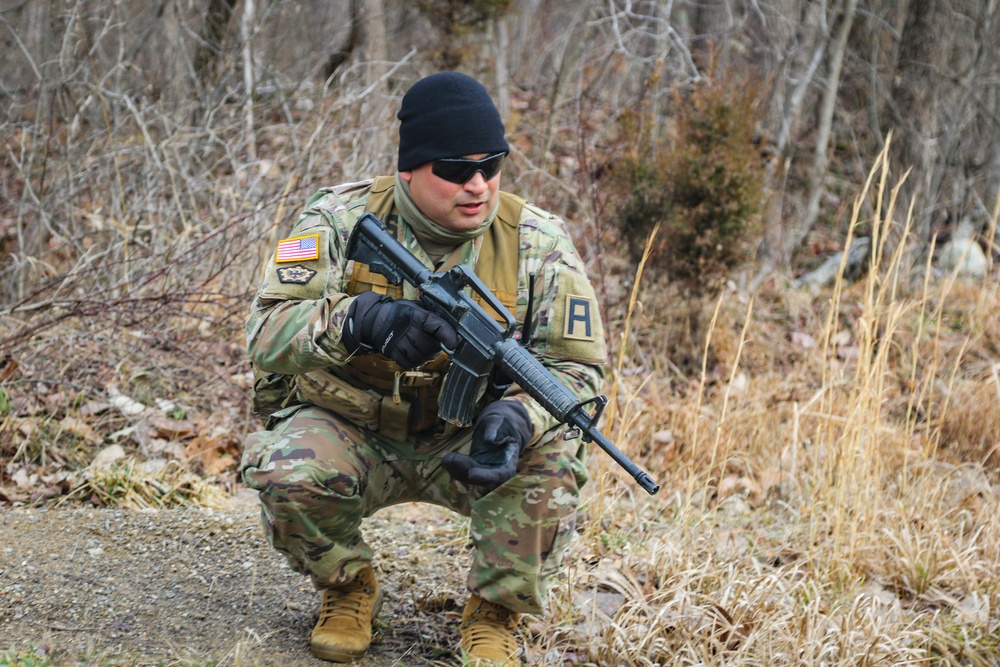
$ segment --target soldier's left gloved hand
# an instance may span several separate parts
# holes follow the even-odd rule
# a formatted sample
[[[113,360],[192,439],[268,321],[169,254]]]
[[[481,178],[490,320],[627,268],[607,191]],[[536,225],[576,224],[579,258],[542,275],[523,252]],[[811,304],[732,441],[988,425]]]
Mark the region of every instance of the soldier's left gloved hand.
[[[495,488],[510,479],[515,473],[519,457],[532,438],[533,428],[526,408],[521,402],[512,400],[501,400],[488,405],[481,411],[474,424],[471,450],[469,455],[453,452],[442,457],[442,464],[453,479],[467,484]]]

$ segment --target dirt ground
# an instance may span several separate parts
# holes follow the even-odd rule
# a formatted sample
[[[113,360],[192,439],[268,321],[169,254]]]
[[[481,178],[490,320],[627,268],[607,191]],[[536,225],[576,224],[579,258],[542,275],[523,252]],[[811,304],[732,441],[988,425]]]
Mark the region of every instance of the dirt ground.
[[[180,509],[176,510],[22,509],[0,510],[0,663],[5,652],[41,651],[55,663],[118,665],[182,664],[199,665],[329,665],[310,656],[308,638],[317,615],[318,597],[306,579],[290,570],[267,544],[260,527],[255,498],[241,495],[234,510]],[[353,664],[361,667],[456,664],[457,627],[465,597],[464,568],[468,555],[463,524],[441,510],[423,505],[407,505],[385,510],[365,523],[365,533],[376,552],[376,566],[386,597],[369,655]]]

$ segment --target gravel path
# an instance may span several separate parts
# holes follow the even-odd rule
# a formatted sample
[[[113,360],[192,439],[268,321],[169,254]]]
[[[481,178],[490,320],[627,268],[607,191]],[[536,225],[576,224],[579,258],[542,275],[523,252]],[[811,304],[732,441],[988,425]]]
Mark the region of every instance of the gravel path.
[[[93,664],[329,665],[310,656],[307,638],[317,615],[318,597],[306,579],[290,570],[264,540],[254,500],[243,500],[235,510],[182,509],[178,510],[0,510],[0,651],[43,650],[57,664],[75,662],[83,655]],[[455,664],[456,628],[464,601],[464,565],[468,558],[463,524],[437,508],[413,505],[387,509],[366,522],[365,534],[377,554],[376,565],[386,598],[369,655],[353,664],[363,667]]]

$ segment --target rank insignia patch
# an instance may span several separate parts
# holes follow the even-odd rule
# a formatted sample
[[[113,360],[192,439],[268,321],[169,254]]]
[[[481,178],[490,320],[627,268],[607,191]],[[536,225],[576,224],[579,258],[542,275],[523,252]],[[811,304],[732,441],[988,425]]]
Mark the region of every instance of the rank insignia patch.
[[[303,285],[308,283],[317,272],[302,265],[293,265],[295,266],[282,267],[278,268],[277,273],[279,281],[285,284],[298,284]]]
[[[313,235],[289,238],[279,241],[276,252],[275,260],[277,263],[319,259],[319,235]]]
[[[565,305],[565,321],[563,334],[564,338],[575,340],[595,341],[595,329],[593,319],[596,313],[591,299],[582,296],[567,294]]]

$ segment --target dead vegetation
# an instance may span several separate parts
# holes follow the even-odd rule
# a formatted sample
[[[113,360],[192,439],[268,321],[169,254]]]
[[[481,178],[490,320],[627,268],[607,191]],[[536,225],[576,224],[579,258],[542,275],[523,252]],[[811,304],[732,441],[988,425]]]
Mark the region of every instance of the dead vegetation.
[[[989,267],[985,279],[970,279],[928,263],[915,283],[903,268],[910,212],[894,205],[899,180],[888,168],[889,142],[879,155],[842,161],[837,191],[826,198],[830,225],[811,231],[801,271],[844,249],[862,233],[872,244],[863,272],[810,290],[779,271],[753,281],[756,265],[733,267],[722,287],[700,296],[678,290],[650,265],[636,264],[613,221],[622,194],[608,191],[605,175],[625,144],[614,121],[626,97],[618,87],[600,99],[587,94],[630,66],[611,46],[603,62],[592,62],[569,105],[566,80],[510,91],[512,156],[504,169],[505,186],[568,218],[602,296],[613,349],[604,432],[663,486],[659,496],[648,498],[598,450],[590,458],[592,475],[570,564],[554,592],[551,618],[530,619],[523,632],[530,664],[651,665],[996,665],[1000,641],[1000,537],[997,464],[1000,450],[1000,300],[993,261],[997,206],[981,237]],[[251,100],[253,124],[239,92],[219,96],[197,122],[153,96],[128,95],[90,80],[33,102],[62,105],[38,124],[28,108],[2,125],[5,154],[0,167],[0,283],[0,503],[5,507],[223,507],[240,486],[235,467],[243,437],[258,425],[249,410],[242,324],[266,254],[316,187],[390,171],[394,157],[392,108],[423,66],[406,57],[382,65],[372,80],[359,64],[319,87],[280,82]]]
[[[974,285],[947,274],[933,275],[915,291],[899,280],[897,258],[874,253],[866,278],[813,295],[774,280],[749,296],[730,285],[705,306],[706,332],[699,370],[687,373],[658,347],[683,333],[683,318],[671,319],[668,294],[648,287],[641,272],[607,292],[631,295],[607,305],[616,354],[608,393],[614,398],[604,430],[664,486],[658,497],[646,497],[597,450],[591,457],[592,479],[570,567],[554,592],[552,618],[532,620],[524,629],[529,658],[537,663],[613,665],[696,664],[995,664],[1000,602],[1000,533],[993,518],[998,510],[996,461],[1000,407],[995,335],[999,307],[995,284]],[[249,297],[256,268],[230,261],[227,271],[183,260],[169,268],[176,281],[199,286],[178,302],[164,265],[130,274],[136,290],[106,303],[77,275],[60,275],[64,301],[48,298],[36,309],[10,308],[3,321],[10,352],[5,363],[2,501],[8,505],[167,507],[193,504],[221,507],[238,486],[235,470],[240,438],[256,425],[246,406],[247,370],[240,346],[241,299]],[[216,281],[234,282],[237,271],[249,282],[233,298],[189,299]],[[883,229],[892,214],[866,223]],[[266,245],[270,229],[254,233]],[[210,243],[229,244],[218,234]]]

